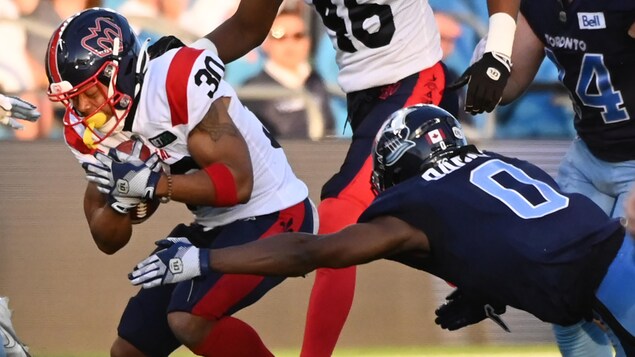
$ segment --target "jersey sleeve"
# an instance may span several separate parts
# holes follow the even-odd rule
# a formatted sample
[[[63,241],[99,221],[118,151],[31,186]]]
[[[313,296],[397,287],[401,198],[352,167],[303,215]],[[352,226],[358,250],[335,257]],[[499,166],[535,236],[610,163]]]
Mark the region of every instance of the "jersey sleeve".
[[[182,47],[176,51],[168,66],[166,76],[166,95],[172,126],[185,125],[190,132],[203,118],[209,109],[210,104],[222,96],[224,65],[218,56],[210,50],[188,47]]]
[[[190,132],[204,117],[214,100],[218,99],[221,95],[220,91],[223,86],[224,65],[215,53],[209,50],[184,46],[177,49],[173,49],[150,61],[144,80],[133,124],[132,131],[146,137],[156,147],[161,148],[175,142],[186,143]]]

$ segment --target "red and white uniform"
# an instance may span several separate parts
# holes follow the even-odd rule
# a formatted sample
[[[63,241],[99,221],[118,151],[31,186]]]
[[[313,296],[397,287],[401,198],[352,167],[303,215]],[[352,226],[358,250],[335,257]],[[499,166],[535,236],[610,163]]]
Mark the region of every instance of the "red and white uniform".
[[[281,147],[268,136],[262,124],[240,101],[231,86],[221,79],[224,72],[223,64],[214,52],[188,47],[181,47],[167,52],[149,63],[140,94],[136,100],[137,106],[131,131],[143,137],[152,144],[152,139],[162,135],[175,138],[160,149],[162,161],[169,166],[190,157],[187,146],[188,135],[201,121],[214,101],[224,97],[230,98],[229,114],[248,146],[254,177],[254,184],[251,199],[246,203],[228,207],[197,206],[193,208],[196,223],[212,228],[223,225],[237,220],[276,212],[298,204],[308,197],[308,188],[293,172]],[[79,142],[77,147],[67,141],[80,161],[94,160],[90,151],[82,153],[82,143],[83,127],[79,125],[66,131],[76,129]],[[117,144],[128,137],[127,133],[119,133],[111,140],[107,139],[100,145],[100,149]],[[189,171],[198,170],[193,166]]]
[[[321,17],[337,53],[336,59],[339,69],[338,83],[346,93],[393,83],[408,76],[430,67],[442,59],[439,34],[432,10],[427,0],[358,0],[353,2],[344,0],[304,0],[315,8]]]

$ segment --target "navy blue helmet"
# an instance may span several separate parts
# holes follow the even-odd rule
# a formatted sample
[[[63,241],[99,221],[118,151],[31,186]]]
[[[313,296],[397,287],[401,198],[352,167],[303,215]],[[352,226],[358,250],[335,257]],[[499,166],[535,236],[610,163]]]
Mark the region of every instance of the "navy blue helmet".
[[[67,19],[55,30],[49,42],[45,59],[47,76],[50,84],[48,94],[52,101],[61,102],[79,118],[87,119],[98,112],[104,110],[104,106],[109,106],[118,123],[124,119],[130,110],[134,98],[140,87],[141,74],[139,61],[145,62],[145,57],[140,55],[143,51],[137,38],[126,18],[114,11],[102,8],[89,8]],[[104,87],[98,86],[106,99],[104,105],[96,109],[91,113],[80,113],[73,105],[73,99],[81,93],[97,85],[100,82]],[[67,122],[66,117],[64,125],[75,125],[84,121]]]
[[[395,111],[384,123],[376,136],[372,150],[373,158],[373,171],[371,182],[376,194],[409,178],[422,173],[428,168],[441,160],[454,154],[457,149],[468,145],[459,122],[452,114],[434,105],[418,104]]]

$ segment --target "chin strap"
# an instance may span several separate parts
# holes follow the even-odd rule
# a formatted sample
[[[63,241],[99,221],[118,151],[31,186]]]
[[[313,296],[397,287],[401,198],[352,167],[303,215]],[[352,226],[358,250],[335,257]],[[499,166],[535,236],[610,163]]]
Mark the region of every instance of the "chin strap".
[[[140,52],[136,62],[135,75],[136,81],[134,93],[135,98],[140,91],[144,76],[147,70],[149,60],[150,56],[149,57],[148,49],[150,41],[150,38],[148,38],[141,44]]]

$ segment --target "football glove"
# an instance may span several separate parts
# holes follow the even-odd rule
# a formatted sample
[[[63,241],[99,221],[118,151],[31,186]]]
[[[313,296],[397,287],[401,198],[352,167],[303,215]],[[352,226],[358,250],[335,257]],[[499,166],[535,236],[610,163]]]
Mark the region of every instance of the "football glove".
[[[19,123],[16,119],[19,119],[34,122],[41,116],[34,105],[17,97],[0,95],[0,123],[15,129],[23,129],[23,125]]]
[[[138,204],[141,199],[150,200],[154,198],[155,189],[161,175],[160,161],[156,153],[150,156],[146,161],[142,161],[139,157],[142,145],[141,141],[136,142],[130,155],[113,149],[110,150],[108,156],[98,151],[95,156],[99,163],[84,163],[83,166],[86,171],[87,180],[96,184],[99,191],[109,196],[109,202],[114,209],[122,213],[126,213]]]
[[[185,45],[181,40],[176,37],[171,35],[167,35],[160,38],[154,43],[148,47],[148,54],[151,59],[157,58],[165,53],[170,50],[175,48],[179,48],[185,46]]]
[[[475,62],[453,83],[447,86],[447,89],[454,90],[468,84],[465,105],[465,111],[473,115],[493,111],[501,100],[504,89],[510,76],[512,64],[511,59],[507,56],[499,53],[491,52],[486,52]]]
[[[452,331],[480,322],[486,318],[490,318],[504,330],[510,332],[509,328],[501,318],[500,315],[504,313],[506,309],[504,305],[493,305],[484,303],[481,301],[467,297],[458,289],[456,289],[446,297],[447,302],[439,307],[435,312],[436,316],[435,323],[443,328]]]
[[[156,245],[163,248],[153,254],[135,266],[134,270],[127,275],[132,284],[136,286],[140,285],[144,288],[148,288],[190,280],[199,276],[206,275],[209,271],[209,249],[200,249],[194,246],[185,238],[169,238],[155,242]]]

